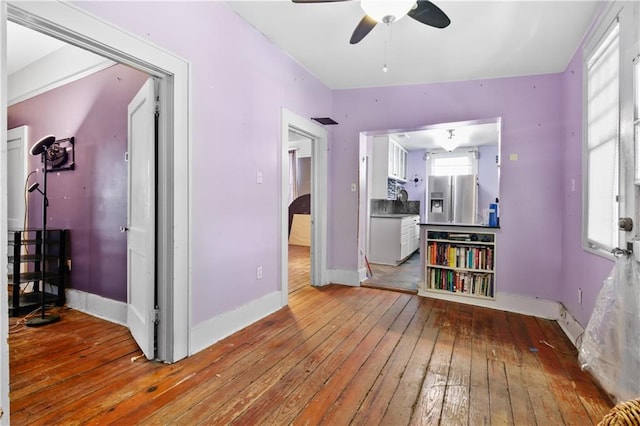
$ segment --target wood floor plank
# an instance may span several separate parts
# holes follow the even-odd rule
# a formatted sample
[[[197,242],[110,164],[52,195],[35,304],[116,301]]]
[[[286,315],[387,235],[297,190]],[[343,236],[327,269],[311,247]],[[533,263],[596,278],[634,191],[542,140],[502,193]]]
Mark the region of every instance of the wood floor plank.
[[[358,340],[360,335],[364,335],[361,328],[365,328],[367,319],[375,309],[384,308],[385,300],[379,295],[371,298],[362,309],[337,328],[335,334],[324,342],[307,357],[289,370],[282,378],[272,385],[246,410],[238,415],[231,424],[243,425],[252,424],[264,424],[274,421],[278,423],[284,423],[284,417],[289,413],[291,419],[298,412],[292,413],[287,411],[287,407],[291,405],[292,400],[304,398],[304,389],[316,388],[304,384],[311,383],[314,379],[325,380],[331,373],[330,368],[336,369],[342,360],[339,355],[344,354],[341,348],[346,340]],[[280,407],[274,417],[270,412],[274,406]],[[300,406],[294,402],[293,406]],[[303,383],[299,384],[302,378]]]
[[[318,348],[332,338],[335,333],[343,323],[353,317],[354,313],[366,306],[370,298],[365,296],[355,300],[348,306],[342,305],[334,311],[326,315],[326,321],[317,324],[317,329],[310,328],[306,334],[291,351],[282,357],[271,367],[264,366],[264,371],[260,372],[260,380],[255,382],[253,374],[242,378],[237,378],[223,387],[213,392],[182,416],[178,417],[176,421],[184,424],[205,423],[213,421],[228,424],[244,411],[292,369],[299,365],[305,365],[305,369],[312,369],[315,363],[313,356],[323,354]]]
[[[351,379],[370,355],[384,335],[391,326],[407,304],[411,296],[402,294],[384,314],[373,329],[369,332],[365,338],[355,346],[351,353],[340,367],[340,374],[334,374],[316,394],[311,399],[294,421],[298,423],[312,424],[319,423]]]
[[[535,419],[536,423],[540,425],[549,424],[564,424],[559,406],[549,388],[553,383],[548,380],[542,368],[538,355],[538,344],[529,334],[525,321],[526,316],[514,314],[508,316],[508,327],[511,332],[513,344],[519,352],[519,357],[521,360],[521,375],[527,387],[527,391]]]
[[[577,394],[585,410],[593,423],[597,424],[602,418],[606,414],[610,411],[611,405],[606,403],[608,397],[605,392],[594,380],[588,373],[586,374],[574,360],[578,357],[577,349],[572,344],[563,332],[557,322],[540,319],[536,320],[544,336],[544,341],[553,347],[557,354],[562,354],[558,358],[561,367],[567,374],[575,388],[580,390]]]
[[[307,281],[289,295],[290,305],[180,362],[169,365],[137,358],[141,353],[126,328],[69,309],[61,310],[62,321],[40,329],[25,327],[21,318],[11,318],[9,341],[11,424],[40,425],[226,424],[243,425],[320,424],[378,424],[400,426],[409,424],[530,425],[595,424],[613,405],[588,374],[579,369],[575,350],[555,322],[386,290],[331,285],[315,289]],[[294,279],[309,280],[306,272]]]
[[[388,362],[381,370],[375,382],[353,418],[352,423],[358,425],[365,425],[379,422],[383,417],[395,395],[404,392],[404,389],[399,389],[399,384],[402,377],[407,371],[409,360],[417,345],[421,334],[429,317],[433,303],[433,299],[422,299],[418,308],[408,327],[402,335],[400,340]]]
[[[363,363],[358,371],[322,418],[322,422],[326,424],[349,424],[351,420],[370,391],[374,383],[385,367],[414,316],[420,301],[412,297],[385,334],[370,355]]]
[[[467,424],[469,413],[470,391],[471,359],[472,342],[471,342],[473,318],[472,317],[472,309],[465,305],[459,305],[454,346],[447,381],[440,423],[448,425],[463,425]]]
[[[412,353],[394,394],[381,420],[381,424],[386,425],[402,425],[409,424],[412,414],[416,406],[416,402],[420,394],[427,369],[431,359],[433,352],[440,330],[436,323],[443,311],[443,304],[438,301],[432,301],[429,305],[430,310],[428,319],[423,328],[417,343]]]
[[[158,399],[157,403],[161,403],[162,407],[151,413],[140,412],[141,417],[145,422],[164,421],[174,421],[178,418],[201,414],[199,405],[210,397],[212,393],[229,386],[233,386],[241,388],[251,383],[263,372],[272,367],[280,358],[285,356],[303,341],[299,334],[304,333],[311,335],[321,328],[323,323],[311,317],[306,316],[298,322],[297,327],[288,327],[278,334],[276,338],[269,339],[251,352],[243,351],[232,353],[213,364],[207,366],[195,376],[181,383],[162,399]],[[322,317],[327,320],[340,313],[344,308],[345,298],[334,300],[334,303],[325,304],[321,312]],[[175,392],[179,392],[184,400],[189,401],[189,409],[185,411],[182,402],[170,399]],[[254,368],[258,364],[260,369]]]
[[[487,332],[488,321],[491,311],[485,308],[475,307],[472,310],[472,330],[471,349],[470,372],[468,425],[490,425],[490,411],[486,408],[490,406],[488,368],[487,345],[485,336]]]
[[[527,329],[534,342],[538,342],[537,353],[542,369],[548,381],[554,383],[549,388],[549,392],[553,395],[560,409],[564,424],[583,425],[593,423],[575,391],[573,382],[567,372],[558,359],[558,354],[555,349],[544,343],[546,338],[537,320],[532,317],[524,318]]]
[[[427,368],[426,375],[412,415],[411,424],[438,424],[442,410],[455,339],[455,331],[457,319],[457,305],[452,305],[447,309],[442,309],[440,316],[436,316],[436,324],[439,324],[441,328]]]
[[[380,319],[398,300],[400,294],[389,292],[384,292],[384,297],[374,310],[367,316],[348,338],[343,341],[332,354],[322,361],[318,367],[308,375],[303,377],[301,383],[290,392],[282,404],[263,411],[259,414],[265,418],[267,423],[278,424],[291,424],[306,406],[313,399],[320,389],[324,388],[332,376],[343,374],[342,366],[357,347],[379,323]]]

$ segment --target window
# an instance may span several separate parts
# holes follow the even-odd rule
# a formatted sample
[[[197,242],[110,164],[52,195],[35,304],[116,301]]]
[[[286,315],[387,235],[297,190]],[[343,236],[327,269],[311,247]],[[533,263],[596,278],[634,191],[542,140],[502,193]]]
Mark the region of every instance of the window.
[[[463,152],[441,153],[431,154],[429,175],[434,176],[465,175],[476,174],[477,167],[476,152],[474,151]]]
[[[586,241],[589,247],[609,251],[618,246],[618,231],[617,227],[618,205],[617,201],[619,173],[618,167],[619,131],[619,75],[620,57],[618,22],[607,32],[589,56],[586,63],[586,109],[586,168],[585,172],[586,184],[585,203]]]

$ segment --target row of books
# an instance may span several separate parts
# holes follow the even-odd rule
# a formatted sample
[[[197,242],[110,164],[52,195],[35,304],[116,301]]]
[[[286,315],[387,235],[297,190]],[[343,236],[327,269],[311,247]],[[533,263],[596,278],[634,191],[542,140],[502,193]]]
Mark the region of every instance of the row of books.
[[[489,246],[474,247],[472,246],[457,246],[449,244],[437,243],[429,243],[427,250],[427,258],[428,264],[445,266],[453,268],[459,268],[485,270],[493,270],[494,254],[494,248]]]
[[[433,289],[445,290],[453,292],[489,297],[494,297],[493,280],[493,274],[465,272],[433,268],[429,268],[427,276],[428,282],[428,288]]]

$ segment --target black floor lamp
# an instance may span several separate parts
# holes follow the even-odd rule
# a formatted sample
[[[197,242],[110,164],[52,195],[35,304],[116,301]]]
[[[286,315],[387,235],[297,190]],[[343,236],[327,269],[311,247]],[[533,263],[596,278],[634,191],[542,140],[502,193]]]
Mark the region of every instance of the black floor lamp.
[[[55,141],[55,136],[49,135],[41,139],[31,148],[30,153],[35,156],[41,155],[43,164],[43,190],[41,191],[38,183],[31,185],[28,190],[30,192],[37,190],[43,195],[42,214],[42,235],[41,239],[42,245],[41,254],[42,258],[41,265],[41,316],[31,318],[26,321],[26,325],[33,327],[45,325],[59,321],[60,317],[59,315],[45,313],[45,308],[46,302],[45,298],[46,274],[47,235],[47,209],[48,205],[47,190],[47,152],[51,146]]]

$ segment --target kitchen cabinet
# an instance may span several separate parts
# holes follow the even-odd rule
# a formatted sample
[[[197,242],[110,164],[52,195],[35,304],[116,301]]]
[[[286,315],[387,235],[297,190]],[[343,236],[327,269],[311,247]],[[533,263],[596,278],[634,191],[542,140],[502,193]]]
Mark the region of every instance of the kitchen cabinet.
[[[371,198],[376,199],[396,199],[395,190],[399,184],[406,183],[407,179],[407,150],[396,141],[386,135],[374,137],[373,142],[371,168],[372,166],[372,185]]]
[[[419,248],[419,215],[395,214],[389,215],[379,215],[371,217],[370,226],[370,247],[368,259],[371,263],[390,265],[396,266],[402,263]]]

